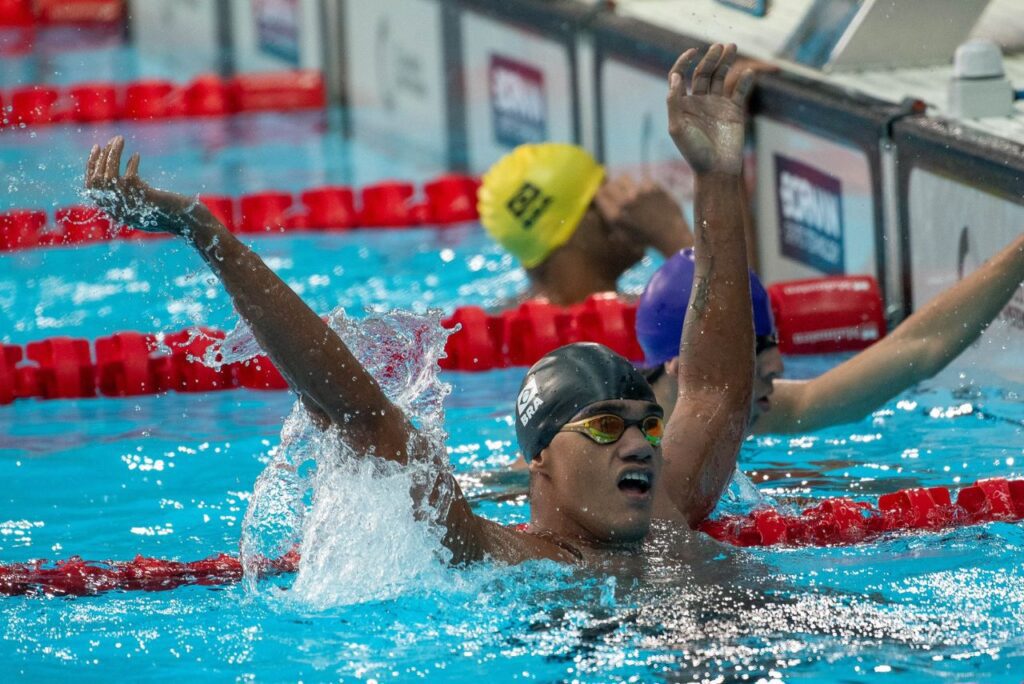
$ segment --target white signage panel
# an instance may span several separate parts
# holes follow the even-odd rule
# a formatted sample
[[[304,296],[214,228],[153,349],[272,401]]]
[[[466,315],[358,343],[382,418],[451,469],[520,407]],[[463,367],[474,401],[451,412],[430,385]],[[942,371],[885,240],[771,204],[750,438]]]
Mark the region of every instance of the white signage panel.
[[[607,59],[602,62],[599,78],[600,82],[601,141],[604,162],[610,174],[627,173],[637,178],[650,178],[663,186],[681,203],[692,204],[693,175],[668,133],[666,98],[668,85],[665,75],[658,75],[614,59]]]
[[[177,81],[186,81],[202,73],[217,73],[220,69],[220,58],[218,0],[142,0],[131,3],[129,16],[133,38],[133,44],[139,55],[141,76],[167,78]]]
[[[872,194],[871,169],[867,155],[861,150],[758,115],[755,120],[757,210],[755,218],[761,274],[768,282],[842,274],[878,276],[876,255],[875,200]]]
[[[481,173],[508,151],[522,143],[551,141],[575,143],[573,123],[573,89],[570,48],[564,44],[517,25],[497,21],[466,10],[461,16],[463,75],[466,99],[468,157],[471,172]]]
[[[231,0],[232,36],[236,70],[242,73],[291,69],[322,69],[323,31],[320,2],[316,0]]]
[[[344,2],[344,27],[346,52],[345,77],[354,141],[401,159],[405,167],[413,165],[432,173],[447,167],[448,159],[447,95],[443,57],[442,3],[437,0],[389,0],[385,2]],[[357,165],[354,181],[361,184],[396,176],[406,178],[409,172],[404,169],[395,170],[382,163],[371,163]]]
[[[908,193],[913,305],[916,310],[973,271],[1024,232],[1024,206],[964,184],[916,167],[911,173]],[[1019,289],[1001,316],[1024,335],[1024,289]]]

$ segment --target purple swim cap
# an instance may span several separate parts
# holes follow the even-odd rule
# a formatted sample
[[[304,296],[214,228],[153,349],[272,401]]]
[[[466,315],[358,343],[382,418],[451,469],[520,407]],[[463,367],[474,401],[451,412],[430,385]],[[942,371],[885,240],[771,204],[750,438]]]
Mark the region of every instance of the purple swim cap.
[[[693,248],[683,250],[669,258],[652,277],[641,296],[636,317],[636,331],[638,340],[645,354],[643,365],[647,367],[657,366],[678,356],[681,334],[690,298],[695,269]],[[751,294],[755,335],[759,338],[774,336],[776,333],[768,294],[755,273],[750,271]]]

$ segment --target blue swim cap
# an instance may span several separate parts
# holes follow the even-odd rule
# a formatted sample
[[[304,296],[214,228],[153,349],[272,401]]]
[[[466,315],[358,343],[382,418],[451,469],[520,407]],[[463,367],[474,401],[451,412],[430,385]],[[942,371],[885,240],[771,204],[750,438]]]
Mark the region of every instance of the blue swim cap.
[[[692,247],[683,250],[669,258],[652,277],[641,296],[636,317],[636,330],[638,341],[645,354],[644,366],[649,367],[657,366],[678,356],[681,334],[690,298],[695,270],[694,253]],[[755,336],[762,338],[774,337],[776,333],[768,294],[755,273],[750,270],[750,280]]]

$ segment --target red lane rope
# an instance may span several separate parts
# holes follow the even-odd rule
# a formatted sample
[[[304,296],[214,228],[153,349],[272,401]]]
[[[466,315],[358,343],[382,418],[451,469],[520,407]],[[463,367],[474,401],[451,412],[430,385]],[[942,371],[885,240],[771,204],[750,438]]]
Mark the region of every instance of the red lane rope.
[[[13,596],[25,595],[76,596],[95,595],[113,590],[128,591],[164,591],[187,585],[213,586],[237,583],[242,577],[243,571],[241,563],[237,557],[225,554],[219,554],[198,561],[182,562],[138,556],[130,561],[87,561],[76,556],[47,566],[45,561],[0,565],[0,595]],[[297,571],[299,558],[294,551],[280,558],[269,561],[260,568],[260,576],[272,576]]]
[[[91,82],[62,86],[47,84],[24,85],[0,93],[1,116],[0,129],[20,129],[65,123],[92,124],[123,120],[156,121],[183,118],[219,117],[244,113],[273,111],[286,112],[325,108],[327,100],[323,74],[317,70],[291,70],[240,74],[226,79],[214,74],[204,74],[183,85],[164,79],[145,79],[127,83]]]
[[[193,328],[163,335],[163,343],[171,353],[157,352],[157,335],[127,331],[90,341],[60,336],[25,345],[0,345],[0,405],[27,398],[53,399],[157,394],[172,390],[180,392],[202,392],[242,387],[252,389],[286,389],[288,384],[265,355],[246,362],[226,364],[216,370],[200,363],[209,346],[225,337],[225,332],[209,328]],[[585,341],[601,343],[637,363],[644,356],[635,336],[636,305],[611,293],[593,294],[578,306],[560,307],[543,300],[529,300],[506,312],[491,314],[476,306],[459,307],[441,324],[458,329],[446,339],[446,357],[438,362],[444,370],[479,371],[532,364],[552,350],[570,343]],[[801,352],[799,344],[788,342],[796,335],[808,332],[816,339],[810,350],[818,350],[824,338],[813,335],[815,329],[833,330],[832,320],[858,310],[880,312],[878,289],[863,289],[861,298],[823,299],[820,291],[843,292],[826,286],[810,296],[812,306],[781,284],[769,289],[778,325],[780,344]],[[830,342],[834,350],[862,348],[863,338],[839,338]],[[871,280],[864,277],[845,277],[841,280]]]
[[[274,233],[298,230],[339,231],[357,228],[403,228],[426,224],[441,227],[478,219],[476,197],[479,182],[476,178],[459,174],[446,174],[424,184],[418,193],[413,183],[398,181],[386,181],[364,187],[359,193],[346,186],[327,186],[308,189],[294,196],[290,193],[273,190],[248,194],[238,198],[216,195],[201,195],[200,199],[233,232],[240,234]],[[0,253],[42,247],[83,244],[121,239],[167,238],[166,234],[137,231],[114,225],[104,213],[94,207],[71,206],[55,210],[52,221],[44,209],[16,209],[0,212]]]
[[[948,489],[941,487],[900,490],[880,497],[876,508],[865,502],[855,502],[849,499],[828,499],[796,516],[788,516],[771,509],[759,510],[745,516],[732,516],[704,522],[699,529],[717,540],[737,546],[834,546],[870,542],[890,533],[904,531],[936,531],[996,521],[1018,521],[1024,518],[1024,480],[989,479],[961,489],[954,504]],[[86,561],[76,556],[50,565],[43,561],[0,565],[0,595],[88,596],[111,591],[164,591],[187,585],[209,586],[231,584],[241,580],[243,570],[238,557],[219,554],[199,561],[183,562],[137,556],[133,561]],[[300,556],[294,550],[283,557],[265,562],[259,570],[261,576],[273,576],[297,571]]]
[[[92,343],[85,339],[58,337],[29,343],[23,348],[17,345],[0,345],[0,404],[28,398],[50,399],[149,395],[171,391],[206,392],[240,387],[265,390],[287,389],[287,383],[266,356],[211,368],[200,362],[211,345],[225,338],[225,332],[210,328],[191,328],[163,335],[159,346],[156,335],[128,331],[97,339]],[[440,360],[443,369],[475,371],[515,365],[530,365],[549,351],[570,342],[595,340],[635,360],[642,355],[634,334],[635,304],[625,302],[610,293],[590,296],[583,304],[568,308],[557,307],[545,301],[529,301],[500,315],[490,316],[477,307],[461,307],[441,323],[447,327],[462,326],[446,343],[448,358]]]
[[[877,507],[845,498],[829,499],[805,510],[799,515],[785,515],[773,509],[762,509],[743,516],[728,516],[704,522],[699,529],[717,539],[738,546],[811,546],[844,545],[870,541],[888,533],[912,530],[939,530],[995,521],[1018,521],[1024,518],[1024,480],[1009,480],[999,478],[979,481],[960,490],[954,503],[948,489],[944,487],[906,489],[880,496]]]
[[[23,28],[60,24],[84,25],[93,24],[117,24],[123,22],[125,14],[125,0],[0,0],[0,29]],[[27,47],[30,51],[32,41],[29,39]]]

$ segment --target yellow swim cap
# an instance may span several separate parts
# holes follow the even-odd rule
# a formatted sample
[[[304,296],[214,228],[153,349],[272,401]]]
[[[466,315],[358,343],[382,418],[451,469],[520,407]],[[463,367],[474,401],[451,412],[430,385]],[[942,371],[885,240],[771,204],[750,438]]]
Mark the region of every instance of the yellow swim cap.
[[[574,145],[558,143],[520,145],[495,163],[484,176],[478,194],[478,208],[481,222],[491,236],[528,268],[536,266],[571,237],[604,177],[604,169],[583,149]]]

